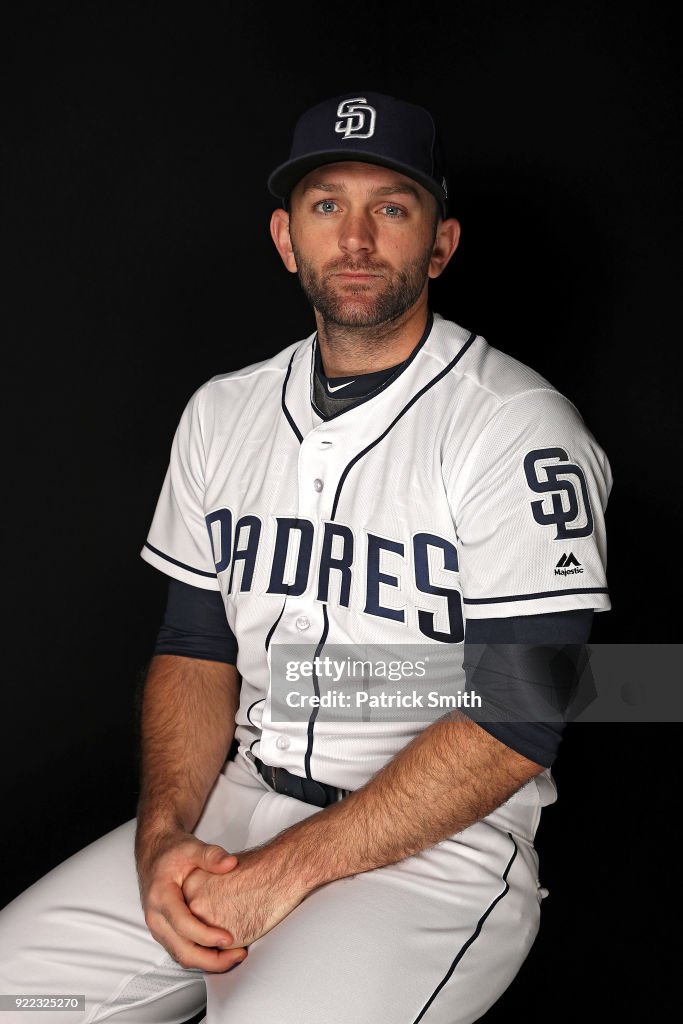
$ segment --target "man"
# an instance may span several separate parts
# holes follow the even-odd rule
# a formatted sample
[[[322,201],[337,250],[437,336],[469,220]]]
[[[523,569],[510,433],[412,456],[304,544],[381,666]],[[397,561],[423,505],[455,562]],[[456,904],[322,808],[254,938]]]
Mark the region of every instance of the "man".
[[[323,659],[329,651],[401,652],[408,643],[447,660],[448,689],[497,677],[501,644],[510,678],[540,680],[537,662],[524,651],[587,641],[593,610],[608,609],[603,515],[611,483],[608,461],[571,404],[539,375],[428,308],[428,280],[441,275],[458,245],[459,225],[447,212],[447,189],[432,119],[421,107],[367,91],[324,101],[299,119],[289,159],[274,171],[268,184],[284,205],[272,214],[271,235],[287,270],[296,274],[315,312],[316,333],[263,362],[214,378],[191,396],[175,436],[169,468],[142,557],[171,577],[167,610],[146,684],[143,711],[143,781],[138,816],[57,869],[3,912],[4,991],[17,991],[86,992],[86,1021],[182,1021],[207,1002],[207,1022],[450,1023],[477,1020],[508,986],[536,938],[542,896],[533,841],[542,807],[556,799],[550,770],[562,732],[561,716],[529,711],[529,694],[504,687],[503,715],[440,714],[418,723],[415,707],[402,716],[324,716],[314,702],[297,715],[282,716],[282,658],[308,644],[318,661],[298,690],[320,697]],[[495,653],[466,676],[462,667],[464,639]],[[137,898],[133,842],[144,918]]]

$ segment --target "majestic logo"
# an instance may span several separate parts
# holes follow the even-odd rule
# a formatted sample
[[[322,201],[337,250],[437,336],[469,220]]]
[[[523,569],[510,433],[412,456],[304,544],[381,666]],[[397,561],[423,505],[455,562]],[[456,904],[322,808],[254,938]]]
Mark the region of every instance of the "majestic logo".
[[[555,575],[560,576],[564,576],[583,573],[583,568],[581,564],[574,554],[571,552],[568,554],[564,553],[559,560],[555,568]]]
[[[373,136],[375,128],[376,111],[372,106],[368,105],[366,99],[362,97],[358,97],[340,102],[337,109],[337,117],[341,119],[335,122],[335,132],[341,134],[343,139],[352,138],[360,138],[367,139]]]
[[[590,536],[595,526],[584,472],[579,466],[569,462],[569,456],[564,449],[558,447],[533,450],[524,458],[524,470],[529,487],[536,493],[551,494],[552,511],[544,509],[544,500],[530,502],[534,519],[540,526],[554,525],[558,528],[554,539],[580,538]],[[551,459],[558,460],[554,463],[547,463]]]

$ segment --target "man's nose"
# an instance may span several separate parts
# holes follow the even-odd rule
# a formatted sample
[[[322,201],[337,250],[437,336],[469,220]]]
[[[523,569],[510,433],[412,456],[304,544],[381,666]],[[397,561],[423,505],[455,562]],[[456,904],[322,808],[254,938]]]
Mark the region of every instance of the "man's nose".
[[[339,240],[339,246],[342,251],[349,253],[355,253],[363,251],[368,252],[374,251],[375,245],[374,225],[370,216],[362,212],[355,212],[349,211],[345,216],[341,225]]]

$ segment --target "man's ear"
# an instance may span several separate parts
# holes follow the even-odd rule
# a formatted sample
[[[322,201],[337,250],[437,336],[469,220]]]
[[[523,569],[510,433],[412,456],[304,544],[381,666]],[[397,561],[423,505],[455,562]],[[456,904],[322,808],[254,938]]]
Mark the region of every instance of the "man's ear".
[[[274,210],[271,217],[270,226],[271,236],[278,252],[286,268],[293,273],[297,272],[297,267],[292,247],[289,228],[290,218],[286,210],[279,208]]]
[[[440,276],[456,250],[460,239],[460,223],[455,217],[439,221],[436,231],[436,235],[429,266],[429,277],[433,279]]]

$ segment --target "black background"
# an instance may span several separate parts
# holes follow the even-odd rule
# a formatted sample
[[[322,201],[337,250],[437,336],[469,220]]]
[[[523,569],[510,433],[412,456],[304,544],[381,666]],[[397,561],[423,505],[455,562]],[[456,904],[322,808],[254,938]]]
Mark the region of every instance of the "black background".
[[[4,635],[2,790],[3,847],[2,904],[78,848],[134,814],[137,789],[135,700],[163,609],[166,578],[138,559],[164,475],[172,436],[188,396],[207,378],[268,356],[312,330],[312,313],[269,241],[267,224],[274,202],[264,186],[268,172],[287,155],[293,121],[302,109],[328,95],[367,88],[397,94],[432,109],[450,159],[453,212],[462,222],[462,243],[445,277],[433,287],[433,308],[535,368],[573,400],[610,458],[615,480],[607,515],[612,611],[596,619],[594,642],[675,642],[675,604],[664,593],[679,571],[677,381],[680,202],[678,36],[662,5],[480,3],[373,6],[370,12],[348,5],[247,6],[55,4],[48,14],[33,8],[3,31],[2,240],[9,260],[5,270]],[[561,801],[545,812],[538,837],[546,899],[540,937],[519,976],[486,1020],[614,1015],[633,1022],[656,1006],[673,961],[665,914],[676,886],[677,728],[662,725],[571,725],[554,769]]]

